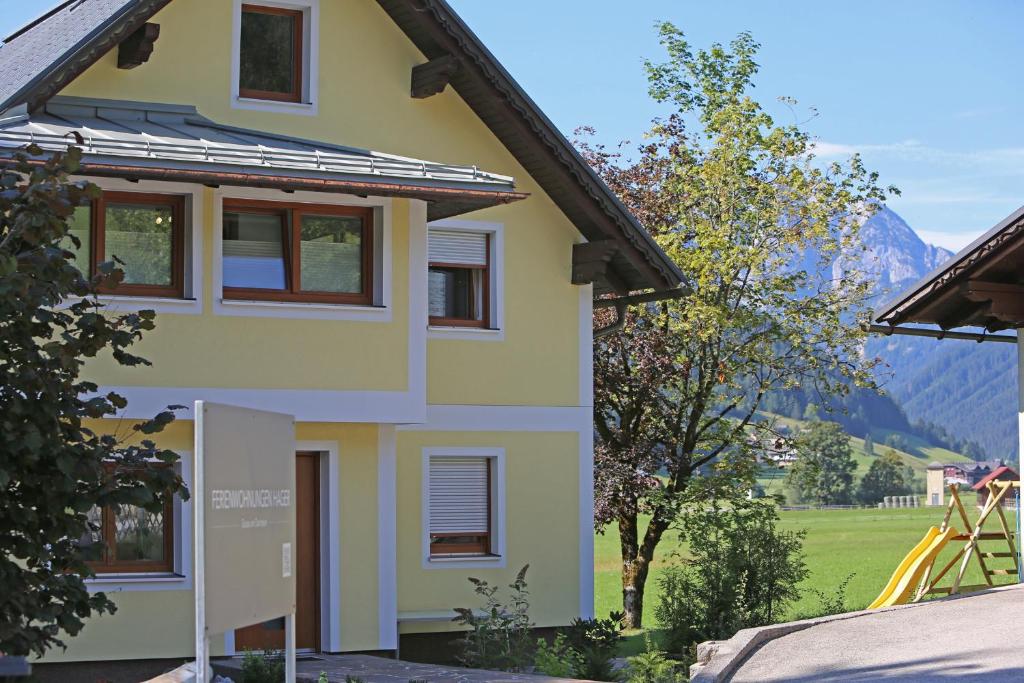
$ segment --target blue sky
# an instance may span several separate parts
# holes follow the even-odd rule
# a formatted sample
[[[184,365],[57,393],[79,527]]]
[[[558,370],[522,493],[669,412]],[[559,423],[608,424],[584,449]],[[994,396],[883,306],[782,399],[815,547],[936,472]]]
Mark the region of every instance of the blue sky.
[[[1019,27],[1024,23],[1024,3],[1002,0],[980,2],[928,0],[835,2],[809,1],[760,2],[669,0],[521,0],[513,5],[492,0],[448,0],[564,133],[584,124],[595,126],[603,143],[639,139],[657,110],[647,96],[642,60],[661,56],[653,24],[667,18],[682,28],[696,47],[731,39],[738,31],[749,30],[762,45],[758,91],[761,101],[771,103],[780,95],[791,96],[820,113],[808,126],[820,140],[821,153],[841,157],[857,149],[885,183],[898,185],[904,195],[889,202],[927,241],[951,248],[962,246],[1024,203],[1024,88],[1020,87]],[[6,34],[53,5],[53,0],[0,0],[0,32]]]

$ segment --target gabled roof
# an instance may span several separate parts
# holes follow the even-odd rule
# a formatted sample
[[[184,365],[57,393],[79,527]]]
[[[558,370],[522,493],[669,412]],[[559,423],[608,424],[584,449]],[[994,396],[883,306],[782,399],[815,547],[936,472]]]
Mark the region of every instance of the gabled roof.
[[[681,272],[563,136],[444,0],[377,0],[380,5],[428,59],[452,55],[460,65],[450,84],[509,150],[589,241],[608,240],[617,247],[605,282],[595,284],[598,292],[674,288],[683,280]],[[70,0],[8,39],[0,48],[0,112],[23,104],[33,111],[147,21],[172,0]]]
[[[877,322],[897,325],[907,322],[939,325],[943,329],[966,326],[978,326],[993,331],[1015,327],[1014,322],[993,314],[990,304],[984,297],[971,292],[969,285],[971,280],[1008,285],[1023,285],[1021,264],[1024,264],[1024,207],[1021,207],[933,271],[885,304],[875,313]]]
[[[1009,476],[1015,479],[1020,477],[1019,476],[1016,471],[1007,466],[1000,466],[980,480],[973,486],[973,490],[979,491],[986,487],[989,482],[1000,480],[1001,478]]]
[[[218,124],[200,115],[194,107],[57,96],[30,114],[24,111],[0,120],[0,149],[17,149],[33,143],[49,151],[63,150],[74,139],[83,151],[83,173],[218,184],[243,181],[248,186],[340,191],[361,194],[371,191],[384,195],[428,199],[430,220],[526,198],[515,191],[513,178],[484,172],[472,166],[442,164]]]

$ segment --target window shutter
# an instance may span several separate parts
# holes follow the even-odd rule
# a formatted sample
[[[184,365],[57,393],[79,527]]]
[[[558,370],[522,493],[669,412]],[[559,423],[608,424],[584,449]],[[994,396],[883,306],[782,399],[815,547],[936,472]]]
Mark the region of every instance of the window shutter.
[[[434,456],[430,458],[429,505],[429,531],[431,535],[458,534],[487,534],[490,528],[489,487],[489,459],[485,457],[454,457]]]
[[[484,233],[479,233],[460,231],[449,231],[438,229],[430,229],[428,236],[428,250],[430,262],[456,265],[479,266],[486,266],[488,259],[488,235]]]

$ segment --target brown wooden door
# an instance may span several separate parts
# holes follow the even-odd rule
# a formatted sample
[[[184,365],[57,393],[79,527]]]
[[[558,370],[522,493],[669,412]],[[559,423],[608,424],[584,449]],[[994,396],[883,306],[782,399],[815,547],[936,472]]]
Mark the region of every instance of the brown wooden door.
[[[320,454],[301,452],[296,455],[296,537],[295,561],[296,589],[296,645],[298,649],[319,650],[320,612],[320,556],[319,547],[320,525]],[[279,650],[284,648],[284,618],[235,630],[235,648],[238,653],[247,650]]]

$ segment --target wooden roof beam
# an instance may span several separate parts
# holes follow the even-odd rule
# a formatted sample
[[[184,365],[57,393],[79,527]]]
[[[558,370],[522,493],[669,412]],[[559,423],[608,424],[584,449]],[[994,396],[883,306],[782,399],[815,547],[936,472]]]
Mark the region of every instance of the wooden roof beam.
[[[449,85],[453,76],[458,73],[461,66],[458,60],[449,53],[435,58],[425,63],[413,67],[411,82],[411,97],[418,99],[424,99],[440,93]]]
[[[1024,324],[1024,285],[1005,283],[989,282],[973,279],[961,285],[961,292],[967,300],[978,303],[986,304],[986,316],[1003,323],[1014,325]]]
[[[155,23],[145,23],[118,45],[118,69],[133,69],[147,62],[154,49],[154,45],[160,34],[160,25]]]

